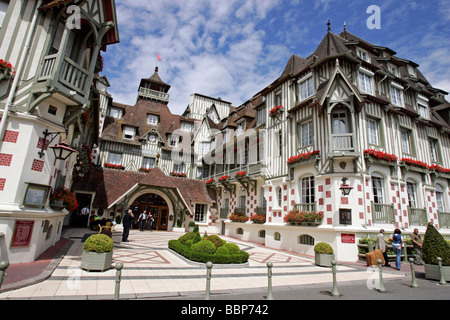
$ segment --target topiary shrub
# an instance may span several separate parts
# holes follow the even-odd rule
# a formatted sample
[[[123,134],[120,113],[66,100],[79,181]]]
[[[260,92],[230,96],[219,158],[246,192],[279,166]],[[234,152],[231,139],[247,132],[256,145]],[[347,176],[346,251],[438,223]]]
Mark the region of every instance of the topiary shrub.
[[[84,243],[83,249],[86,251],[91,252],[99,252],[97,253],[106,252],[111,252],[113,249],[113,240],[108,236],[104,234],[94,234],[87,238],[85,242]]]
[[[180,242],[185,245],[186,245],[188,240],[192,240],[192,241],[191,245],[196,243],[200,241],[201,239],[199,232],[189,232],[179,237]]]
[[[191,248],[193,251],[202,253],[213,254],[215,253],[216,249],[215,245],[210,241],[208,240],[201,240],[201,241],[197,243],[192,245]]]
[[[218,247],[215,253],[217,255],[227,255],[229,254],[229,250],[226,247],[222,246],[220,247]]]
[[[423,244],[422,253],[424,262],[427,264],[437,265],[438,263],[436,258],[439,257],[442,259],[442,266],[450,266],[450,248],[447,242],[431,223],[429,223],[424,237]]]
[[[227,242],[219,237],[220,236],[214,235],[209,235],[211,236],[207,236],[205,239],[210,241],[214,244],[216,248],[222,247],[222,246]]]
[[[238,245],[233,243],[227,243],[223,246],[229,251],[230,254],[236,254],[240,252],[241,251]]]
[[[314,248],[314,252],[320,254],[333,254],[334,252],[330,244],[323,242],[319,242],[321,243],[317,243]]]

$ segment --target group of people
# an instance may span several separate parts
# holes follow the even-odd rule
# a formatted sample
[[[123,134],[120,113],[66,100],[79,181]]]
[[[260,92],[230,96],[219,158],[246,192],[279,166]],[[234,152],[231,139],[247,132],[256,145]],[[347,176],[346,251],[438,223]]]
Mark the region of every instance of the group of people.
[[[404,243],[401,233],[400,229],[396,228],[394,232],[389,239],[392,243],[393,250],[396,256],[395,268],[398,270],[401,270],[401,254]],[[422,250],[423,242],[420,236],[417,227],[411,235],[411,238],[415,252],[415,259],[414,263],[419,265],[423,265],[422,254]],[[380,249],[383,253],[383,255],[385,262],[385,266],[391,267],[388,261],[387,250],[387,245],[384,237],[385,233],[385,229],[381,229],[379,233],[376,238],[376,249]]]
[[[133,210],[127,210],[124,216],[122,221],[123,227],[122,242],[128,242],[129,230],[130,230],[135,219],[135,217],[132,211]],[[137,220],[139,227],[140,231],[144,231],[146,223],[147,224],[148,222],[148,230],[151,231],[154,220],[154,219],[151,213],[147,213],[147,211],[143,211],[139,216]]]

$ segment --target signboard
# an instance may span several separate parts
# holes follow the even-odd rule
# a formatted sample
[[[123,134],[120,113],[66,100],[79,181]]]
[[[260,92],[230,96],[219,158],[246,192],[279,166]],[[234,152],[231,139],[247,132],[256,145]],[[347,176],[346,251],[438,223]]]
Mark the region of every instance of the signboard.
[[[15,224],[14,231],[10,246],[11,248],[24,247],[28,247],[30,244],[34,225],[34,221],[19,221],[17,220]]]
[[[355,234],[341,234],[341,242],[344,243],[349,243],[354,244],[355,242]]]

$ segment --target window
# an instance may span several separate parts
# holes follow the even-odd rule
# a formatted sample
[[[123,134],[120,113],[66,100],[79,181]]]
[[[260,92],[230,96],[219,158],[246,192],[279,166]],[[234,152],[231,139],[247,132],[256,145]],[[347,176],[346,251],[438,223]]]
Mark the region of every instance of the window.
[[[362,92],[373,95],[373,73],[368,72],[359,70],[359,88]]]
[[[210,150],[211,142],[200,142],[199,145],[199,155],[206,155]]]
[[[399,76],[398,69],[396,66],[389,64],[388,65],[388,69],[393,75],[397,77]]]
[[[111,152],[109,155],[108,162],[110,164],[119,165],[121,164],[122,154],[118,153]]]
[[[195,208],[194,219],[196,222],[206,222],[206,209],[207,205],[203,204],[195,204]]]
[[[409,207],[413,208],[417,208],[417,203],[416,188],[416,184],[414,181],[410,180],[408,180],[407,183],[407,187],[408,201]]]
[[[412,65],[408,65],[407,67],[409,75],[412,77],[416,77],[416,74],[415,69]]]
[[[244,133],[245,127],[245,121],[243,121],[238,124],[237,125],[236,136],[238,136]]]
[[[183,122],[181,126],[182,130],[190,132],[194,131],[193,130],[193,125],[192,123],[184,122]]]
[[[213,108],[212,107],[208,114],[208,116],[214,123],[218,123],[219,122],[219,118],[218,118],[217,114]]]
[[[265,124],[266,120],[266,108],[265,106],[257,110],[257,124],[258,126],[264,124]]]
[[[155,164],[155,158],[151,158],[145,157],[143,159],[142,168],[149,169],[153,169]]]
[[[246,196],[244,195],[245,196],[240,196],[239,201],[239,208],[245,208],[246,206]]]
[[[298,129],[299,145],[301,147],[305,147],[313,144],[313,126],[312,121],[308,121],[310,122],[303,123],[298,125]]]
[[[428,140],[429,144],[431,161],[434,162],[439,162],[439,158],[437,140],[429,138]]]
[[[277,106],[282,105],[282,100],[281,91],[277,91],[279,92],[276,92],[275,97],[275,105]]]
[[[169,138],[169,146],[174,147],[176,147],[178,142],[178,136],[174,135],[170,135]]]
[[[436,187],[436,199],[438,212],[445,212],[444,196],[443,189],[441,185],[437,184]]]
[[[418,111],[421,117],[427,119],[429,119],[428,100],[428,99],[424,97],[419,95],[417,99]]]
[[[184,163],[178,163],[180,164],[174,163],[173,170],[173,172],[178,173],[184,173]]]
[[[157,125],[158,123],[158,116],[156,115],[149,114],[147,117],[147,123],[150,125]]]
[[[345,134],[350,132],[349,123],[346,110],[340,109],[336,110],[335,109],[333,113],[332,114],[332,133],[335,134]]]
[[[123,134],[123,138],[126,139],[130,140],[134,139],[135,135],[135,131],[136,131],[134,127],[126,126],[124,128]]]
[[[373,191],[374,203],[379,204],[383,204],[384,202],[383,188],[384,182],[382,176],[378,175],[374,175],[373,177],[372,175],[372,185]]]
[[[283,131],[279,130],[276,138],[277,138],[278,155],[279,156],[281,157],[282,155],[283,139],[282,132]]]
[[[390,89],[391,97],[391,103],[397,106],[403,107],[403,89],[400,88],[402,87],[398,87],[394,85],[391,85]]]
[[[367,121],[368,139],[369,144],[378,145],[376,146],[380,145],[379,134],[379,124],[377,120],[372,119],[368,119]]]
[[[312,246],[314,246],[315,241],[313,237],[305,234],[306,235],[300,235],[298,238],[298,243],[301,244]]]
[[[310,97],[314,94],[314,78],[311,76],[305,80],[301,79],[300,81],[299,79],[299,92],[300,94],[299,101],[302,101]]]
[[[401,131],[401,140],[402,152],[406,154],[412,154],[411,147],[410,131],[402,130]]]
[[[308,176],[310,177],[305,177],[301,179],[301,194],[302,198],[301,200],[303,204],[312,203],[316,202],[315,201],[315,193],[314,180],[314,176]]]
[[[275,232],[274,235],[274,240],[277,241],[281,241],[281,234],[279,232]]]
[[[358,57],[362,59],[362,60],[370,63],[370,58],[368,52],[364,50],[360,49],[357,50]]]
[[[116,108],[111,108],[110,107],[108,116],[116,119],[120,119],[122,117],[123,111],[122,109]]]
[[[282,204],[282,191],[281,187],[278,187],[277,192],[277,202],[278,208],[281,208]]]
[[[49,114],[56,115],[57,111],[57,107],[50,105],[49,104],[48,112]]]

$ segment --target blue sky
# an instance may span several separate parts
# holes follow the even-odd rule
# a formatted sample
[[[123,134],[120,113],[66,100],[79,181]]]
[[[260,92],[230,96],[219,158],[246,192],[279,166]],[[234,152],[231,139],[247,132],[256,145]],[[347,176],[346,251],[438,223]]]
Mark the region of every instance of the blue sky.
[[[153,1],[116,0],[120,39],[120,43],[110,46],[104,54],[105,66],[102,74],[107,76],[111,84],[108,91],[116,102],[134,105],[140,79],[151,77],[158,62],[160,78],[171,85],[169,106],[173,113],[181,114],[188,105],[190,93],[198,93],[230,101],[235,106],[239,106],[280,76],[292,53],[306,58],[314,51],[327,32],[327,20],[331,21],[331,31],[339,35],[346,21],[347,30],[359,37],[376,45],[386,46],[397,52],[397,56],[420,64],[419,68],[433,86],[450,92],[450,0],[414,1],[386,0],[382,1],[310,0],[170,0]],[[371,4],[380,7],[380,29],[369,29],[366,22],[373,14],[366,11]],[[162,61],[156,62],[159,51]]]

